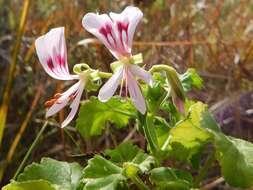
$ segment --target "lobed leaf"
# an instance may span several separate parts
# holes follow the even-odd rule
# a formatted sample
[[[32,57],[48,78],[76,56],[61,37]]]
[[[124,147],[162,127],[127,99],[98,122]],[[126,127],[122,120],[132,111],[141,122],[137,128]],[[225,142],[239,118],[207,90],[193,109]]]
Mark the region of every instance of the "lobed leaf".
[[[118,97],[112,97],[109,101],[104,103],[99,101],[96,97],[91,97],[90,100],[85,101],[82,103],[78,117],[76,121],[76,125],[77,129],[81,134],[84,138],[89,138],[92,136],[96,135],[100,135],[102,131],[106,128],[106,123],[109,121],[115,124],[118,128],[125,127],[128,123],[129,119],[135,115],[136,111],[132,104],[127,100],[122,100]]]
[[[102,157],[103,156],[96,155],[96,156],[88,161],[88,165],[84,170],[84,178],[85,186],[85,190],[98,190],[96,189],[105,190],[112,190],[117,189],[118,185],[122,182],[126,180],[126,178],[123,174],[123,169],[110,161]]]
[[[2,188],[2,190],[58,190],[58,188],[53,187],[48,181],[42,180],[31,180],[27,181],[21,182],[16,182],[14,181],[7,185]]]
[[[82,174],[82,169],[80,165],[76,163],[70,163],[59,161],[49,158],[43,158],[40,163],[34,163],[30,165],[25,168],[23,173],[19,175],[17,179],[17,183],[22,182],[41,180],[43,180],[53,185],[59,186],[61,188],[59,189],[71,190],[76,188],[77,187]]]
[[[145,172],[148,171],[151,167],[151,165],[155,163],[155,158],[143,152],[143,150],[141,149],[129,142],[128,142],[120,144],[117,148],[116,148],[112,150],[109,149],[105,151],[105,155],[110,156],[112,162],[119,164],[122,166],[125,164],[136,165],[134,166],[138,167],[141,172]]]
[[[207,108],[208,107],[204,104],[199,102],[192,105],[189,110],[190,110],[188,115],[186,119],[178,123],[175,127],[170,130],[170,134],[171,138],[169,144],[172,149],[171,150],[171,154],[177,158],[181,160],[185,160],[190,161],[193,156],[199,152],[206,143],[210,141],[211,136],[201,125],[201,120],[202,114]]]

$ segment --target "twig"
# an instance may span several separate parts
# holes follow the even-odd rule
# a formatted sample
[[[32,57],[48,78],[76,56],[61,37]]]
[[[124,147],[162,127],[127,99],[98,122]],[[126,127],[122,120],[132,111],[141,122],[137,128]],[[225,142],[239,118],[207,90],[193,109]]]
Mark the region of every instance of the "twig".
[[[126,142],[130,140],[133,136],[135,133],[137,129],[137,125],[136,123],[133,129],[132,129],[122,142]]]
[[[215,180],[210,183],[207,184],[200,188],[201,189],[205,190],[212,189],[215,187],[219,185],[219,184],[224,182],[224,178],[223,177],[219,177],[219,178]]]

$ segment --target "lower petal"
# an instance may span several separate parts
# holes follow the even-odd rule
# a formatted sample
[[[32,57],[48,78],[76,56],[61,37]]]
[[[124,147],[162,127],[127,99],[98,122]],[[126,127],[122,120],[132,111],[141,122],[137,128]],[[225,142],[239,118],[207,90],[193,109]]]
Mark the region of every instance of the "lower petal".
[[[69,124],[71,122],[75,115],[79,107],[80,100],[82,95],[82,93],[84,89],[84,84],[85,83],[81,82],[78,88],[78,90],[77,94],[75,98],[71,104],[70,106],[71,110],[69,114],[66,119],[65,119],[61,125],[62,129],[63,128]]]
[[[134,78],[131,72],[129,72],[127,73],[128,87],[129,93],[132,100],[135,106],[140,113],[145,114],[146,110],[146,105],[145,100],[143,96],[139,86],[137,82]]]
[[[66,91],[62,94],[62,96],[58,99],[56,103],[55,103],[48,109],[46,113],[46,117],[49,117],[53,115],[58,112],[66,106],[69,100],[70,95],[75,93],[78,89],[80,85],[81,82],[80,81],[76,83],[72,86]]]
[[[124,69],[123,67],[121,68],[114,74],[113,75],[104,85],[100,90],[98,95],[98,99],[102,102],[105,102],[109,100],[113,95],[117,89],[117,88],[119,84],[122,79],[123,73],[123,69]]]
[[[133,75],[138,77],[147,83],[147,84],[152,85],[153,81],[152,79],[152,75],[147,71],[136,65],[133,65],[133,64],[129,66],[131,71],[133,74]]]

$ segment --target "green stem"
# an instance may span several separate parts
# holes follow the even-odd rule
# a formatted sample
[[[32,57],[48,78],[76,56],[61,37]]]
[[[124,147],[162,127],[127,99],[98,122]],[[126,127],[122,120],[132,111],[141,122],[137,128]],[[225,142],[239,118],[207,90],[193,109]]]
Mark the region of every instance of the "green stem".
[[[148,116],[148,114],[144,115],[146,116],[140,116],[141,127],[142,127],[144,134],[149,145],[152,153],[156,156],[159,151],[159,149],[157,143],[157,139],[154,139],[154,134],[153,136],[150,130],[152,126],[151,127],[152,118],[153,120],[152,116]]]
[[[169,144],[172,137],[170,134],[162,146],[161,150],[164,151],[166,150]]]
[[[136,175],[130,178],[135,185],[141,190],[149,190],[149,189],[139,177],[140,176]]]
[[[196,178],[194,184],[195,187],[199,187],[199,186],[201,182],[207,174],[208,171],[212,164],[215,159],[215,152],[213,152],[210,154],[209,155],[203,167],[200,169],[199,174]]]
[[[48,124],[48,121],[46,121],[40,130],[38,134],[30,147],[27,152],[24,158],[18,168],[13,178],[13,180],[15,180],[17,176],[23,168],[26,162],[33,150],[36,145],[42,134],[46,128]]]
[[[114,74],[110,73],[104,72],[99,71],[99,73],[98,73],[101,78],[109,78]]]

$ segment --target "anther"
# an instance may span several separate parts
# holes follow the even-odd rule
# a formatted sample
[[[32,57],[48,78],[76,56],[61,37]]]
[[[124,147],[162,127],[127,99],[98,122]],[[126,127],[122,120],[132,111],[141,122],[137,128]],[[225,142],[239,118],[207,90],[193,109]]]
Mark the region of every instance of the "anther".
[[[60,93],[56,93],[54,96],[55,99],[57,99],[61,97],[63,95]]]

